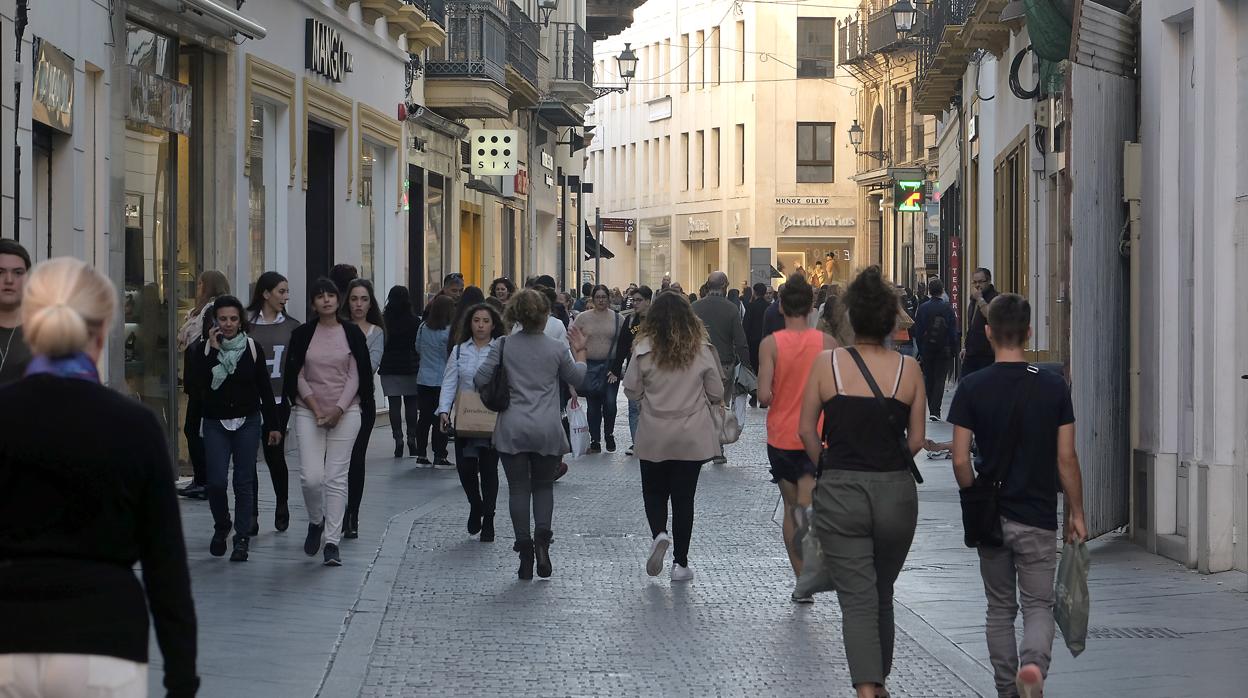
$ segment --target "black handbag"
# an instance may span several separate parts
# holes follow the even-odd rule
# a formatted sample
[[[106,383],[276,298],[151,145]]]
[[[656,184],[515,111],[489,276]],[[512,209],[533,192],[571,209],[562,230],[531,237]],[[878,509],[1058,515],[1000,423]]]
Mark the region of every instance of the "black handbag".
[[[498,363],[491,378],[478,392],[483,405],[488,409],[494,412],[501,413],[509,407],[510,397],[510,389],[507,370],[504,361],[505,337],[500,339]]]
[[[978,473],[972,485],[959,491],[964,533],[964,542],[967,547],[999,547],[1004,544],[999,501],[999,489],[1008,475],[1018,443],[1022,422],[1022,406],[1027,403],[1034,377],[1039,371],[1037,367],[1029,365],[1020,390],[1016,388],[1006,432],[997,443],[990,470]]]
[[[896,417],[888,406],[886,399],[867,366],[856,348],[851,346],[846,349],[847,352],[855,362],[875,397],[877,405],[884,414],[891,428],[895,434],[895,441],[903,458],[908,464],[911,473],[917,483],[922,484],[924,480],[913,459],[906,435],[905,427],[897,423]]]

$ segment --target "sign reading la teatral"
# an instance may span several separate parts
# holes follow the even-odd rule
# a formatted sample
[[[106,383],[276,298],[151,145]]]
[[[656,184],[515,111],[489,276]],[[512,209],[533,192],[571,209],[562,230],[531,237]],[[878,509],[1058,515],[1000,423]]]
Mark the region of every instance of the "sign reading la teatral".
[[[307,18],[305,22],[305,68],[334,82],[341,82],[345,73],[353,72],[353,55],[345,50],[345,45],[339,31],[315,18]]]

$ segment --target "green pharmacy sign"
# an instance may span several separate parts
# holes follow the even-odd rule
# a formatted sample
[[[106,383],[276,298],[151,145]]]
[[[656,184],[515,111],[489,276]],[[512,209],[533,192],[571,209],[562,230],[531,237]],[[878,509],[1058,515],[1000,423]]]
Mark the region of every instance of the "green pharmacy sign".
[[[894,200],[897,212],[923,212],[923,206],[926,202],[924,184],[923,180],[900,180],[895,183]]]

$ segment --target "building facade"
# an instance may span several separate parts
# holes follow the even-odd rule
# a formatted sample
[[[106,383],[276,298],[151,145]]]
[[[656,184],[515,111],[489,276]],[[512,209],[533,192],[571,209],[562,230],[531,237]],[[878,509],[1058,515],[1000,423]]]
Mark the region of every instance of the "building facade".
[[[927,30],[928,18],[920,14],[910,35],[898,32],[891,8],[893,0],[863,0],[856,15],[845,18],[839,27],[838,54],[841,68],[861,85],[856,104],[856,173],[853,178],[859,189],[857,210],[868,232],[867,257],[897,283],[914,288],[939,271],[938,237],[939,225],[938,182],[936,178],[936,118],[918,111],[914,102],[921,44],[913,39]]]
[[[1248,160],[1241,126],[1248,111],[1248,9],[1240,2],[1160,0],[1143,4],[1140,13],[1140,125],[1136,187],[1129,194],[1132,221],[1131,254],[1132,377],[1133,536],[1149,549],[1207,573],[1248,567],[1248,364],[1240,348],[1248,337],[1248,284],[1242,272],[1248,262],[1248,192],[1245,188]]]
[[[20,51],[1,41],[0,79],[21,84],[19,95],[0,90],[0,165],[12,174],[0,189],[0,230],[29,248],[36,261],[59,255],[82,257],[108,273],[124,296],[103,369],[108,384],[138,397],[159,415],[175,448],[184,453],[180,427],[184,409],[177,331],[195,302],[196,281],[204,270],[220,270],[245,301],[261,271],[277,269],[292,282],[291,313],[305,317],[307,284],[337,263],[353,263],[382,295],[395,283],[433,293],[447,273],[461,270],[470,283],[555,271],[563,241],[557,224],[558,172],[579,180],[584,154],[556,146],[583,134],[584,110],[593,99],[591,38],[626,28],[640,0],[608,3],[565,0],[555,3],[527,0],[131,0],[52,3],[2,0],[0,22],[4,36],[21,36]],[[477,127],[515,130],[516,153],[507,176],[472,176],[468,135]]]
[[[667,278],[695,291],[711,270],[725,270],[734,288],[760,281],[773,284],[773,271],[785,275],[802,268],[820,283],[845,283],[867,260],[868,245],[858,209],[850,146],[846,134],[854,114],[853,82],[837,72],[835,49],[836,18],[830,8],[686,1],[650,4],[638,11],[634,26],[618,37],[595,45],[598,80],[619,86],[614,57],[629,43],[640,59],[637,76],[627,91],[597,100],[591,119],[597,124],[586,171],[596,186],[592,203],[609,222],[596,232],[616,257],[603,265],[602,281],[616,287],[635,281],[657,287]]]
[[[915,38],[921,47],[915,103],[920,112],[940,117],[935,177],[941,191],[941,235],[947,267],[943,269],[952,297],[965,293],[965,280],[979,267],[990,269],[997,290],[1022,294],[1031,302],[1033,334],[1027,345],[1029,359],[1061,371],[1070,383],[1077,422],[1077,448],[1082,462],[1090,533],[1099,535],[1132,523],[1132,497],[1139,492],[1131,471],[1131,421],[1121,409],[1131,401],[1129,292],[1133,273],[1131,184],[1133,172],[1123,144],[1137,139],[1135,103],[1141,89],[1135,77],[1137,30],[1127,2],[1085,0],[1064,6],[988,0],[940,0],[927,6],[927,29]],[[959,297],[965,323],[965,300]]]

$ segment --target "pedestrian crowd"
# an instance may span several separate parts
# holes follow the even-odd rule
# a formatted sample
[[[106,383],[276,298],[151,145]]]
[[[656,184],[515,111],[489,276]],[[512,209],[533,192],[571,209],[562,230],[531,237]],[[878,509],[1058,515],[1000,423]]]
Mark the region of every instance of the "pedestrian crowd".
[[[0,484],[0,613],[11,626],[0,637],[0,669],[19,683],[6,696],[78,696],[105,671],[115,696],[145,693],[148,617],[155,626],[169,696],[195,694],[196,623],[177,496],[207,500],[213,521],[208,553],[244,563],[259,532],[257,454],[266,462],[276,501],[273,528],[290,527],[287,458],[295,456],[308,520],[304,551],[332,568],[343,564],[342,541],[359,537],[368,445],[378,410],[374,375],[386,400],[395,458],[411,457],[418,467],[456,470],[467,501],[467,532],[493,543],[501,463],[520,579],[553,576],[555,482],[568,471],[567,456],[615,451],[618,391],[627,399],[629,455],[638,458],[644,514],[652,536],[643,569],[656,577],[669,565],[672,582],[690,581],[697,484],[706,463],[726,464],[725,446],[740,437],[746,402],[766,410],[766,453],[783,507],[782,541],[796,580],[791,602],[813,603],[817,591],[836,591],[852,682],[858,698],[886,696],[894,643],[893,588],[910,550],[918,518],[919,450],[948,452],[963,496],[967,545],[977,547],[987,602],[987,639],[1000,697],[1038,698],[1051,658],[1059,491],[1067,541],[1086,539],[1070,392],[1064,378],[1026,362],[1031,316],[1024,297],[994,290],[988,269],[975,271],[963,345],[959,316],[938,278],[928,281],[923,299],[886,281],[877,266],[862,270],[845,288],[794,272],[775,291],[764,284],[734,290],[724,272],[712,272],[692,297],[676,282],[616,289],[586,283],[574,302],[550,276],[495,280],[483,291],[451,273],[429,298],[395,285],[381,302],[371,282],[344,263],[309,283],[307,323],[289,313],[290,282],[275,270],[260,274],[245,305],[219,271],[204,272],[176,340],[184,362],[185,424],[192,481],[175,493],[169,449],[157,417],[140,403],[102,387],[97,369],[119,299],[113,283],[82,261],[58,257],[33,266],[20,244],[0,239]],[[927,440],[926,424],[938,420],[950,371],[961,376],[947,417],[955,433],[946,445]],[[985,510],[971,494],[991,489],[989,516],[975,523],[966,512]],[[1014,632],[1020,604],[1024,630],[1020,646]],[[142,586],[130,570],[141,564]]]

